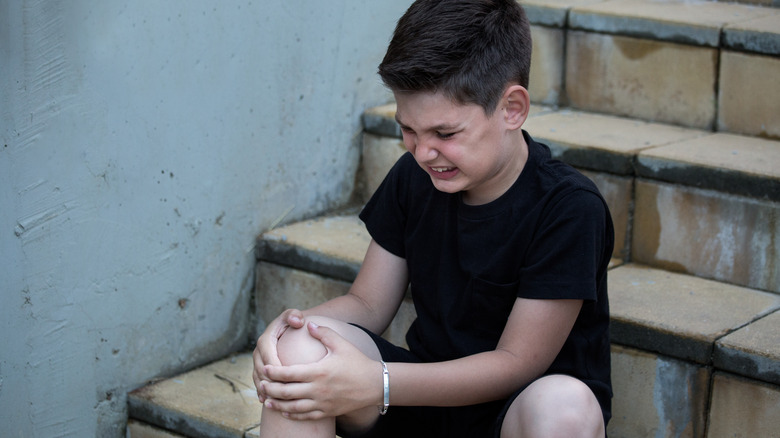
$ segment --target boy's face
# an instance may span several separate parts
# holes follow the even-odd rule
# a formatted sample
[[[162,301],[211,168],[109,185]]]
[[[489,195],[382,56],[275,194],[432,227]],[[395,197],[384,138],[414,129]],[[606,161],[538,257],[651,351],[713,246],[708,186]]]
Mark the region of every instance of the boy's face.
[[[395,93],[397,105],[396,119],[400,126],[405,146],[414,156],[417,162],[429,175],[434,186],[442,192],[451,193],[464,192],[464,203],[476,205],[485,204],[496,199],[509,189],[521,172],[527,158],[527,148],[519,128],[508,124],[502,102],[489,118],[481,107],[475,104],[457,104],[441,93],[420,92],[415,93]]]

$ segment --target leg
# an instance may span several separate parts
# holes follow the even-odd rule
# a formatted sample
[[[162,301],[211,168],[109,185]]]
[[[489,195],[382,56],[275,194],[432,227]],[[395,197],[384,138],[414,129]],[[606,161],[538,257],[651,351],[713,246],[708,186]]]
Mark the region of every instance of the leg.
[[[262,413],[260,436],[264,438],[302,436],[309,437],[327,437],[331,438],[335,436],[335,418],[328,418],[316,421],[296,421],[285,418],[277,411],[266,409]],[[314,362],[325,356],[327,352],[323,345],[309,334],[308,330],[305,326],[300,329],[288,329],[279,340],[277,347],[280,360],[284,365],[289,365]],[[310,320],[321,326],[331,328],[353,344],[365,354],[373,359],[377,360],[381,358],[379,351],[371,338],[361,329],[340,321],[324,317],[314,316],[306,319],[307,324]],[[339,419],[341,424],[351,430],[358,430],[367,429],[376,419],[378,412],[375,408],[368,408]]]
[[[604,438],[605,428],[600,406],[594,394],[583,382],[570,376],[560,375],[551,375],[542,378],[528,386],[512,403],[503,422],[501,433],[501,438],[516,437],[583,437]]]

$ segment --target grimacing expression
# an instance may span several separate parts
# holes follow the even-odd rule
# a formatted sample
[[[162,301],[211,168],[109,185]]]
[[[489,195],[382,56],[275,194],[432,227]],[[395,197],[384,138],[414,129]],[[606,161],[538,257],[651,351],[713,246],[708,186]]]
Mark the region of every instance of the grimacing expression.
[[[524,149],[518,147],[516,135],[508,135],[515,130],[506,128],[505,112],[501,105],[488,117],[481,106],[474,104],[457,104],[441,93],[418,92],[414,93],[396,93],[397,112],[396,119],[400,126],[405,146],[414,156],[417,162],[429,175],[433,184],[438,190],[448,193],[464,192],[464,202],[471,204],[483,204],[496,199],[514,183],[525,161]]]

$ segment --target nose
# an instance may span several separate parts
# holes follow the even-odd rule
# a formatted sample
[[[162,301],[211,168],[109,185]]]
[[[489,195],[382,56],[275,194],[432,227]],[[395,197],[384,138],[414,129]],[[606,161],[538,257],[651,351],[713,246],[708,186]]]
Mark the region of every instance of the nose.
[[[416,136],[414,140],[414,144],[413,149],[409,149],[419,162],[425,162],[435,160],[439,155],[434,139],[430,137]]]

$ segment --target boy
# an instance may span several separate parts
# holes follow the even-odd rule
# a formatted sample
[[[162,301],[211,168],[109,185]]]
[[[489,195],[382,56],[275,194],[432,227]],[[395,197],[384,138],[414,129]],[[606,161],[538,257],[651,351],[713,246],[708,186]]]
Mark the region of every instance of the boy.
[[[515,0],[417,0],[399,21],[378,73],[396,97],[398,120],[408,152],[398,161],[360,215],[372,237],[363,265],[349,293],[306,311],[288,310],[272,322],[256,344],[254,378],[259,398],[264,404],[261,437],[369,436],[374,437],[550,437],[605,436],[611,398],[606,271],[613,247],[613,229],[607,206],[593,184],[571,168],[550,158],[549,148],[533,141],[521,128],[530,110],[527,88],[531,46],[528,21]],[[377,337],[390,324],[409,284],[418,316],[407,333],[408,351]]]

